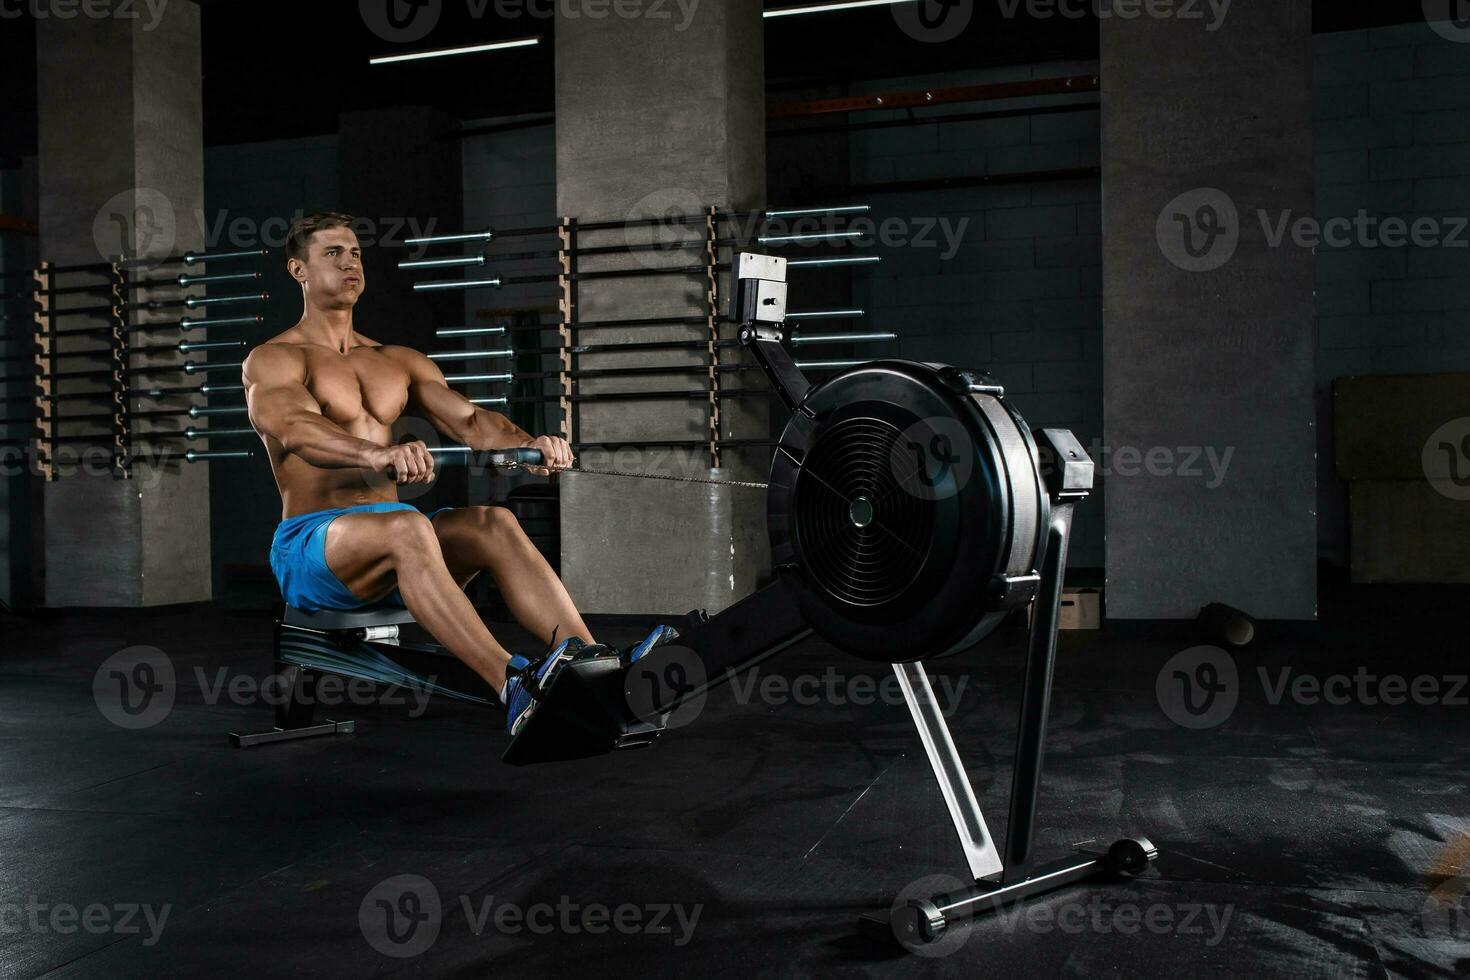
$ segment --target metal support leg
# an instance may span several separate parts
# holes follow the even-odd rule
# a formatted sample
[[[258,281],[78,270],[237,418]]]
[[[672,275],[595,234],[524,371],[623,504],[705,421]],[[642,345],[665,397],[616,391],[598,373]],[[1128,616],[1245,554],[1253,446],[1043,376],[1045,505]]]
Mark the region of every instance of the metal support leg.
[[[986,824],[961,759],[955,747],[946,721],[936,702],[927,675],[921,663],[894,664],[894,669],[957,833],[972,878],[977,881],[1001,874],[1003,867],[1000,856]]]
[[[861,916],[862,930],[889,942],[896,940],[909,950],[935,941],[957,922],[994,911],[1036,895],[1093,877],[1129,878],[1142,872],[1158,853],[1146,837],[1120,839],[1104,852],[1087,852],[1033,868],[1034,827],[1050,701],[1062,587],[1074,502],[1059,496],[1054,498],[1040,573],[1040,586],[1034,604],[1012,785],[1004,864],[996,852],[946,724],[921,665],[894,665],[899,680],[957,831],[975,884],[954,892],[913,900],[891,911]]]
[[[1053,507],[1047,535],[1038,592],[1034,601],[1012,783],[1005,852],[1005,881],[1009,883],[1026,877],[1033,860],[1034,830],[1054,670],[1059,612],[1074,503],[1058,502]]]
[[[319,676],[316,671],[283,662],[278,656],[275,662],[276,675],[280,678],[285,691],[284,697],[275,707],[275,728],[270,731],[246,734],[229,733],[230,744],[237,748],[248,748],[278,742],[328,735],[349,734],[355,732],[355,721],[337,722],[327,718],[317,725],[313,723],[317,700],[316,683]],[[278,626],[277,641],[279,645],[280,630]]]

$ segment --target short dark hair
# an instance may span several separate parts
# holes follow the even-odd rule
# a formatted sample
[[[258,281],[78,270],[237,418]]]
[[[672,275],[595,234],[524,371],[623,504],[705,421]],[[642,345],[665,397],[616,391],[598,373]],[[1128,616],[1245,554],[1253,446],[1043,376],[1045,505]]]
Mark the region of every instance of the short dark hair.
[[[310,238],[318,231],[341,227],[353,228],[357,219],[351,215],[339,212],[321,212],[301,217],[292,222],[287,234],[285,246],[287,257],[303,261],[308,258]]]

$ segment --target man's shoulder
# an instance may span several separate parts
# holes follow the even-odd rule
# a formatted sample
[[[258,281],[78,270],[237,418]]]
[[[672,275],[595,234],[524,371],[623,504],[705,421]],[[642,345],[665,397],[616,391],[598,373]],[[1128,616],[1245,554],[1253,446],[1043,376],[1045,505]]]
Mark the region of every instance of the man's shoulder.
[[[401,345],[391,344],[380,344],[375,347],[376,352],[392,360],[408,366],[414,366],[430,362],[426,355],[416,349]]]
[[[251,350],[242,365],[244,376],[257,382],[268,378],[287,378],[296,377],[304,373],[305,363],[305,349],[303,344],[286,340],[284,334],[258,345]]]

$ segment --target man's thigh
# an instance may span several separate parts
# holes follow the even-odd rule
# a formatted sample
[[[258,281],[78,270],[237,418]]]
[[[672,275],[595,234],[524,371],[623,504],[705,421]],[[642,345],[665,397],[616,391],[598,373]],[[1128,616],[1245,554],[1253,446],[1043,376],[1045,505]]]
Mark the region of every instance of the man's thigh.
[[[433,533],[427,519],[417,511],[406,510],[381,513],[355,513],[337,517],[328,528],[325,541],[325,559],[330,570],[349,591],[366,603],[385,598],[397,586],[396,557],[406,547],[416,547],[420,554],[434,546]]]

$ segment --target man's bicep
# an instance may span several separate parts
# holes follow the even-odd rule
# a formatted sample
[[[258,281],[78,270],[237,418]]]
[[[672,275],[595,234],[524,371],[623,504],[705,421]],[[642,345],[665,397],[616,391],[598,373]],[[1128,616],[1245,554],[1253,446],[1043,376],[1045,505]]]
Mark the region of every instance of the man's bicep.
[[[250,420],[257,430],[269,435],[278,436],[282,427],[294,416],[301,414],[322,415],[321,406],[301,382],[288,381],[274,383],[264,382],[255,384],[247,389],[247,403]]]
[[[414,401],[434,425],[450,435],[461,435],[461,429],[470,422],[476,410],[475,406],[462,394],[448,386],[441,376],[438,380],[416,380],[412,387],[412,396]]]
[[[249,417],[256,430],[272,435],[278,435],[281,426],[296,412],[321,413],[320,405],[306,387],[304,364],[297,352],[279,345],[265,345],[254,350],[244,363],[242,371]]]

